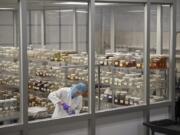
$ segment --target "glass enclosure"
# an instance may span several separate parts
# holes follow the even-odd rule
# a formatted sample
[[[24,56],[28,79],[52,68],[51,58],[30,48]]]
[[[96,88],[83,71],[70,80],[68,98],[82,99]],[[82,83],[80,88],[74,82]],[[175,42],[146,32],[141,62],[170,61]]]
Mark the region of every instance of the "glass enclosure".
[[[150,102],[153,103],[162,101],[170,99],[169,98],[169,87],[168,83],[169,69],[169,58],[170,38],[170,6],[168,5],[152,5],[151,8],[151,26],[150,28],[151,32],[150,49],[151,47],[150,62],[150,98]]]
[[[29,120],[48,118],[52,117],[57,109],[59,109],[59,114],[65,111],[60,109],[65,106],[54,104],[53,100],[58,97],[58,100],[67,104],[74,110],[78,108],[79,113],[88,112],[88,101],[87,94],[82,94],[82,102],[79,98],[70,98],[66,95],[60,96],[64,91],[68,93],[72,86],[81,82],[87,84],[88,84],[88,64],[87,41],[87,29],[88,25],[87,16],[88,12],[87,8],[89,3],[57,2],[46,2],[36,1],[36,3],[28,2],[28,10],[30,15],[29,20],[31,20],[29,31],[31,32],[30,44],[28,48],[29,72],[29,83],[28,87],[29,93],[29,107],[28,112],[29,116]],[[58,116],[58,118],[66,116],[64,115]],[[54,96],[51,99],[51,94]],[[80,108],[77,107],[80,105]]]
[[[101,84],[96,90],[96,98],[99,104],[98,105],[97,110],[106,109],[120,107],[135,106],[144,104],[144,97],[143,62],[144,38],[144,5],[130,4],[96,3],[96,15],[95,19],[96,35],[96,61],[99,66],[97,72],[97,77],[99,80],[95,80]]]
[[[26,20],[19,17],[19,8],[17,8],[20,1],[13,0],[8,3],[4,1],[0,1],[0,19],[0,37],[0,125],[24,122],[33,124],[35,119],[39,122],[40,118],[48,122],[49,118],[62,118],[70,116],[90,116],[83,119],[89,121],[96,119],[94,113],[101,114],[108,112],[119,111],[123,109],[127,109],[126,113],[133,108],[137,109],[141,109],[148,112],[154,104],[163,101],[171,102],[170,93],[174,91],[170,89],[173,82],[168,78],[172,77],[173,67],[170,60],[174,55],[169,52],[173,52],[173,39],[170,38],[173,33],[171,29],[171,5],[167,4],[159,5],[160,3],[152,3],[150,7],[150,16],[146,14],[146,2],[130,3],[121,2],[111,3],[98,2],[92,3],[84,2],[79,2],[51,0],[27,0],[27,21],[26,25],[27,31],[27,44],[24,43],[23,34],[25,30],[19,28],[25,28],[18,25]],[[27,62],[21,57],[27,54],[28,67],[22,66],[21,63]],[[75,88],[77,83],[82,83],[87,86],[86,91],[84,85],[80,88]],[[21,102],[27,95],[28,105],[26,110],[26,105]],[[28,120],[19,118],[27,112]],[[95,16],[91,9],[95,3]],[[150,32],[148,29],[148,16],[150,19]],[[24,77],[24,70],[28,71],[28,76]],[[91,56],[93,48],[95,51],[95,55]],[[150,85],[150,91],[147,84],[148,80]],[[22,49],[23,47],[27,48],[27,52]],[[92,63],[95,57],[94,65],[88,63]],[[149,53],[151,58],[147,58]],[[24,87],[28,83],[27,89]],[[150,33],[150,42],[148,40]],[[147,48],[150,43],[150,49]],[[22,34],[19,34],[20,29]]]
[[[0,18],[4,18],[0,20],[0,77],[0,125],[16,123],[19,121],[20,117],[20,73],[19,66],[20,62],[19,57],[19,49],[17,28],[19,24],[17,23],[18,21],[16,14],[18,12],[17,7],[17,1],[11,1],[8,6],[4,1],[0,1]]]

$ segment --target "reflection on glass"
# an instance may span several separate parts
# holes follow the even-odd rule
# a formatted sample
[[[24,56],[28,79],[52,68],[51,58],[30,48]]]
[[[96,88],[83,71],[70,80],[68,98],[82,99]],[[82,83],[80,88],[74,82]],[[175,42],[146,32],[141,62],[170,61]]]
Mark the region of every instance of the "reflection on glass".
[[[151,49],[150,60],[150,66],[149,64],[150,70],[150,102],[153,103],[166,100],[168,99],[168,92],[169,94],[168,87],[168,78],[169,58],[169,43],[170,39],[169,35],[170,23],[170,10],[169,6],[153,5],[152,4],[151,11],[151,37],[150,45]]]
[[[130,5],[126,4],[121,5],[116,4],[116,5],[106,3],[105,6],[97,4],[96,9],[96,53],[97,51],[96,60],[96,64],[98,65],[96,68],[96,100],[97,104],[96,109],[99,110],[108,109],[117,107],[121,107],[141,105],[144,103],[144,93],[143,64],[143,52],[144,42],[143,38],[144,32],[144,6],[140,5]]]
[[[46,2],[41,3],[34,5],[30,3],[29,7],[31,14],[31,22],[34,26],[31,32],[38,31],[38,36],[41,38],[36,42],[35,38],[32,38],[31,47],[28,48],[29,72],[29,108],[28,110],[29,120],[43,119],[48,118],[62,118],[62,117],[78,115],[84,112],[88,112],[88,100],[87,96],[88,78],[88,63],[87,42],[86,38],[87,34],[86,27],[87,29],[87,5],[71,5],[71,3],[63,3]],[[42,5],[47,8],[35,10],[32,9],[35,7],[41,7]],[[37,43],[40,41],[39,45]]]

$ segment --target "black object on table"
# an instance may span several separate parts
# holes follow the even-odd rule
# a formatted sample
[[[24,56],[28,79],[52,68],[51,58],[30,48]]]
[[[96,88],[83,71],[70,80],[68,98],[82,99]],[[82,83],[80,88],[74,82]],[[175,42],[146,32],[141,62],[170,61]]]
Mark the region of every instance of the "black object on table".
[[[175,103],[175,117],[177,122],[180,122],[180,97],[178,97],[176,102]]]
[[[166,135],[180,135],[180,123],[178,123],[175,121],[168,119],[163,119],[165,120],[160,120],[156,121],[148,122],[143,123],[143,125],[144,125],[151,129],[152,133],[152,135],[155,135],[155,132],[160,133],[162,133]]]

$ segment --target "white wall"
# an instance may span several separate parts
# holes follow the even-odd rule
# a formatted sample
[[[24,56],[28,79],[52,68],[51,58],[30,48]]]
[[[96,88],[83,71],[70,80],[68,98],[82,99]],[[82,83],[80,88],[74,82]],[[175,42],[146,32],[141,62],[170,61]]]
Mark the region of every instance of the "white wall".
[[[97,129],[96,130],[97,135],[143,135],[143,124],[142,126],[143,120],[143,114],[140,112],[136,112],[138,113],[133,113],[111,116],[103,118],[97,120],[96,124]]]
[[[71,123],[66,124],[68,123],[64,123],[63,125],[58,125],[49,127],[41,128],[35,128],[30,130],[29,135],[88,135],[87,122],[78,122],[74,123],[74,121],[71,125]]]

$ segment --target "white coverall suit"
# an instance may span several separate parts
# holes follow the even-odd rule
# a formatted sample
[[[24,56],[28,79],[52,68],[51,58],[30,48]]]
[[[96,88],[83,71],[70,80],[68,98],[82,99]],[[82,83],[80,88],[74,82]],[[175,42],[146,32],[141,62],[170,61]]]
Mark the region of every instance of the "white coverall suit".
[[[67,104],[75,111],[75,115],[79,114],[82,107],[82,96],[80,95],[73,98],[72,99],[71,91],[70,93],[71,88],[70,87],[66,87],[64,88],[60,88],[60,89],[49,94],[48,98],[49,98],[54,105],[55,107],[55,109],[53,113],[52,118],[57,118],[69,116],[67,112],[64,110],[62,105],[61,105],[57,103],[62,102]]]

